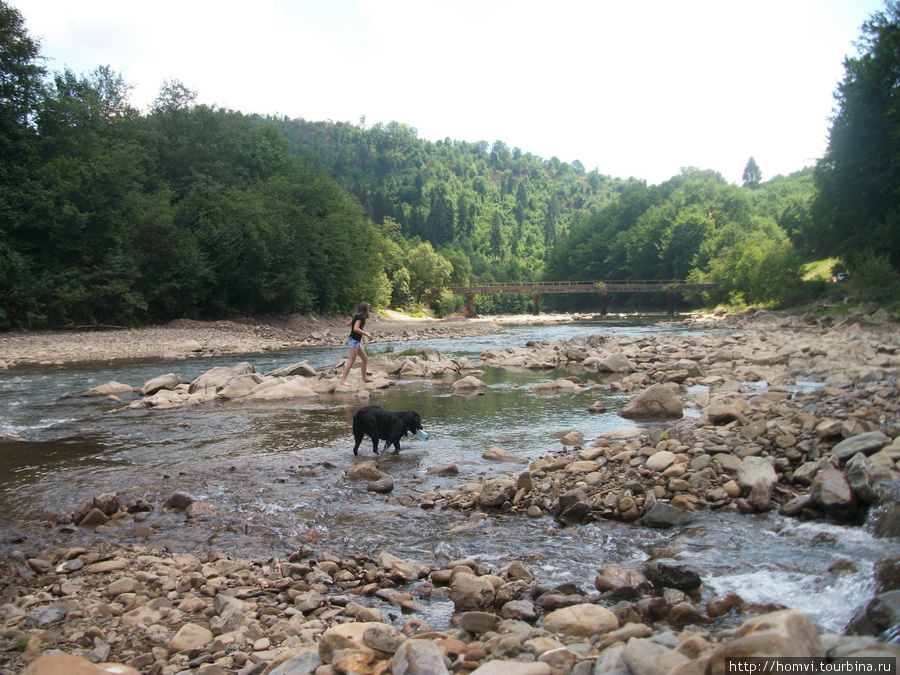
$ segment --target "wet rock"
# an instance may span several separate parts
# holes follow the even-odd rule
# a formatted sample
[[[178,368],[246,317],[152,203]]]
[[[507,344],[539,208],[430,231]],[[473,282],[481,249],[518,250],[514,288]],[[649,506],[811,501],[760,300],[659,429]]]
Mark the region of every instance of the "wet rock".
[[[493,605],[495,596],[495,588],[492,582],[488,579],[471,574],[459,574],[452,578],[449,596],[457,611],[468,611],[484,609]]]
[[[771,492],[778,479],[774,468],[769,460],[763,457],[751,456],[744,458],[737,472],[736,479],[744,494],[750,493],[757,485],[760,481],[761,489]]]
[[[384,623],[376,622],[371,622],[363,632],[362,641],[364,645],[378,651],[388,653],[395,653],[399,648],[407,639],[402,633],[392,626]]]
[[[888,503],[878,506],[875,510],[873,517],[874,523],[873,530],[876,537],[883,538],[900,537],[900,503]]]
[[[576,430],[572,430],[567,432],[559,439],[561,444],[568,447],[584,445],[584,438],[581,432]]]
[[[184,492],[174,492],[164,504],[168,508],[179,510],[183,510],[196,501],[193,496]]]
[[[701,578],[697,572],[683,563],[667,559],[659,559],[646,562],[641,566],[641,571],[655,588],[672,588],[684,591],[693,590],[701,586]]]
[[[890,444],[892,439],[879,431],[874,431],[857,435],[842,441],[833,447],[831,452],[832,456],[839,460],[844,461],[852,457],[856,454],[860,452],[866,455],[870,455],[877,452]]]
[[[683,601],[675,604],[670,608],[666,616],[667,622],[673,626],[701,625],[713,623],[712,619],[688,601]]]
[[[587,410],[590,413],[598,414],[603,413],[608,411],[608,405],[602,400],[597,400],[588,407]]]
[[[482,458],[489,461],[508,462],[527,462],[527,460],[517,457],[508,451],[496,446],[488,448],[482,455]]]
[[[575,383],[569,380],[561,379],[536,384],[531,386],[531,390],[538,393],[557,393],[563,391],[579,391],[580,387]]]
[[[619,627],[619,622],[615,615],[607,609],[590,603],[582,603],[556,610],[545,616],[542,627],[550,632],[579,637],[588,637],[609,632]]]
[[[452,389],[457,392],[467,393],[477,391],[487,387],[486,383],[473,376],[469,375],[453,383]]]
[[[107,516],[111,516],[117,512],[120,508],[120,501],[117,495],[113,493],[104,493],[93,498],[93,506]]]
[[[408,582],[415,581],[420,578],[428,576],[431,570],[428,567],[408,562],[390,553],[384,551],[379,554],[377,562],[379,567],[389,578],[400,579]]]
[[[666,529],[683,523],[690,519],[693,515],[690,511],[684,510],[662,502],[657,502],[650,510],[646,512],[640,522],[649,527],[660,529]]]
[[[642,392],[629,403],[625,407],[620,413],[621,417],[632,418],[680,418],[683,413],[683,406],[681,401],[673,390],[667,386],[660,384],[654,384]]]
[[[500,620],[496,614],[480,611],[469,611],[463,613],[460,617],[460,626],[469,633],[476,634],[483,634],[495,630]]]
[[[810,485],[810,495],[816,504],[827,513],[840,518],[851,517],[856,513],[856,501],[850,486],[843,472],[832,467],[818,472]]]
[[[725,596],[717,596],[707,601],[706,608],[707,614],[711,617],[720,617],[725,615],[734,609],[739,609],[743,603],[739,595],[734,594],[730,594]]]
[[[594,584],[596,589],[601,592],[609,591],[625,587],[629,588],[638,589],[648,584],[646,577],[637,569],[624,567],[619,565],[611,564],[602,567],[595,578]]]
[[[364,644],[364,635],[370,624],[366,622],[353,622],[344,624],[335,625],[327,629],[321,636],[318,650],[320,659],[326,663],[330,663],[335,654],[341,650],[348,650],[373,651]]]
[[[393,675],[447,675],[448,673],[443,656],[434,642],[427,640],[407,640],[396,652],[391,662],[391,671]]]
[[[675,668],[687,662],[688,658],[678,652],[663,645],[648,639],[640,638],[629,640],[624,649],[621,656],[623,662],[628,668],[632,675],[663,675],[670,672]]]
[[[630,373],[635,371],[635,366],[622,352],[615,352],[603,358],[597,365],[597,370],[601,372],[624,373]]]
[[[844,466],[844,473],[848,484],[854,496],[861,502],[866,504],[870,504],[878,500],[878,496],[873,487],[875,480],[873,468],[864,454],[861,452],[853,456]]]
[[[900,624],[900,589],[879,594],[858,611],[847,625],[846,632],[855,635],[864,635],[881,636],[883,632],[888,630]]]
[[[306,378],[311,378],[316,376],[316,370],[311,366],[307,360],[287,365],[265,374],[269,377],[279,378],[293,376],[300,376]]]
[[[426,470],[426,474],[430,475],[445,476],[454,476],[459,474],[459,470],[458,465],[450,463],[438,466],[430,467]]]
[[[206,396],[213,396],[233,379],[240,376],[255,373],[254,367],[249,362],[243,362],[232,367],[224,366],[218,366],[211,369],[200,376],[191,382],[188,388],[189,394],[202,394]]]
[[[720,673],[728,672],[728,659],[736,657],[771,656],[812,657],[825,657],[825,651],[816,628],[810,618],[804,613],[792,610],[785,610],[747,619],[735,632],[734,639],[717,647],[710,657],[709,672]]]
[[[107,396],[133,392],[135,388],[129,385],[113,381],[107,383],[94,388],[82,394],[85,397],[92,397]]]
[[[96,508],[92,508],[77,524],[83,527],[92,527],[105,524],[109,521],[109,517],[100,510]]]
[[[538,614],[535,605],[532,601],[523,599],[510,601],[503,604],[501,610],[501,614],[504,619],[534,623],[538,618]]]
[[[388,475],[379,469],[375,461],[368,460],[356,463],[345,471],[345,475],[349,480],[368,481],[377,481]]]
[[[587,500],[582,500],[576,502],[565,508],[559,513],[557,517],[560,522],[567,525],[571,525],[581,523],[589,513],[591,509],[591,505]]]
[[[757,511],[767,511],[771,509],[772,505],[771,501],[774,484],[765,477],[759,477],[747,498],[748,503]]]
[[[387,475],[375,481],[369,482],[367,486],[367,491],[378,493],[389,493],[393,491],[394,487],[394,481],[391,475]]]
[[[516,490],[516,485],[515,481],[505,478],[492,478],[484,481],[478,500],[479,504],[484,507],[500,507],[504,502],[509,501],[514,497]]]

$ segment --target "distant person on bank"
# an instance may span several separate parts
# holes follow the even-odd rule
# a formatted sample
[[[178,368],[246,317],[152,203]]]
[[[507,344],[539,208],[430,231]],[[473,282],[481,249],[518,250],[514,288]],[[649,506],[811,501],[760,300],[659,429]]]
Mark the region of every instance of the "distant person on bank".
[[[357,312],[347,324],[352,328],[347,341],[349,348],[349,357],[344,368],[340,384],[347,387],[351,386],[347,379],[349,373],[358,355],[359,356],[362,381],[368,383],[374,381],[367,376],[367,364],[368,358],[364,348],[361,343],[363,336],[372,339],[371,334],[367,333],[363,329],[368,318],[370,306],[368,302],[363,301],[358,304]]]

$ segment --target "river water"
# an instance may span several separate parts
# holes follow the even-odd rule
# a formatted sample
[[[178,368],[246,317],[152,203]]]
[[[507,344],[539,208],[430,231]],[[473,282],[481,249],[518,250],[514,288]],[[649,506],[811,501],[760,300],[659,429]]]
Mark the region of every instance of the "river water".
[[[0,431],[22,435],[28,442],[0,444],[0,527],[9,548],[23,535],[69,545],[98,538],[92,533],[62,533],[39,525],[49,512],[69,512],[97,493],[118,492],[126,499],[142,498],[157,506],[147,519],[157,533],[153,540],[136,542],[195,552],[213,548],[232,556],[257,559],[282,558],[299,548],[342,555],[390,553],[433,567],[468,556],[498,566],[521,559],[543,583],[573,582],[589,593],[599,567],[610,562],[637,566],[650,557],[672,557],[689,562],[702,572],[704,598],[735,592],[748,602],[779,604],[807,611],[824,631],[839,632],[854,612],[874,595],[873,566],[879,559],[900,554],[898,540],[873,538],[869,528],[792,520],[773,514],[758,516],[703,511],[682,527],[667,531],[609,523],[560,528],[551,517],[536,519],[492,513],[489,517],[404,506],[397,500],[474,480],[478,475],[522,471],[524,464],[489,464],[480,458],[486,448],[497,445],[529,461],[560,449],[557,432],[578,428],[589,442],[601,434],[632,424],[616,414],[631,397],[607,396],[608,414],[588,414],[586,408],[599,396],[585,393],[549,395],[532,392],[528,385],[572,374],[599,382],[597,373],[561,371],[537,372],[484,367],[485,396],[455,396],[448,380],[410,380],[374,394],[370,402],[391,410],[418,410],[431,440],[407,440],[400,455],[379,455],[379,467],[394,476],[395,492],[386,496],[366,492],[366,482],[348,482],[342,474],[355,462],[374,458],[365,440],[358,459],[352,455],[351,415],[363,404],[352,394],[332,395],[313,401],[225,402],[168,411],[109,411],[123,404],[78,395],[112,380],[138,386],[158,375],[173,371],[190,381],[212,367],[248,361],[261,373],[305,359],[318,369],[330,367],[346,354],[344,346],[181,361],[155,361],[49,367],[17,367],[0,375]],[[562,339],[598,333],[639,336],[663,330],[690,330],[671,323],[608,320],[596,323],[514,326],[487,336],[422,342],[446,355],[477,358],[483,350],[525,345],[528,339]],[[177,489],[215,506],[219,515],[198,522],[163,516],[161,504]],[[459,477],[439,478],[426,474],[427,468],[452,462],[459,466]],[[833,573],[828,570],[841,557],[851,559],[856,571]],[[127,538],[128,524],[101,535],[114,543]],[[378,344],[369,351],[420,346],[415,343]]]

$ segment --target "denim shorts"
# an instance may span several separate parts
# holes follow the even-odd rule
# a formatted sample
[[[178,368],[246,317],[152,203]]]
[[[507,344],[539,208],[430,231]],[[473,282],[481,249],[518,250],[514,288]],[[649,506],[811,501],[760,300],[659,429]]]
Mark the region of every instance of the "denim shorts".
[[[361,346],[361,342],[351,337],[347,339],[347,343],[350,348],[360,348]]]

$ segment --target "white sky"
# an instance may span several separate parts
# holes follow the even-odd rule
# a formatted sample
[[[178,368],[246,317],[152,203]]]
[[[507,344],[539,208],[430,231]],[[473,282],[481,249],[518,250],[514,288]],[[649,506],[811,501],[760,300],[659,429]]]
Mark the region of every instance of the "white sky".
[[[157,0],[151,3],[116,0],[6,0],[23,13],[29,33],[40,40],[51,72],[69,68],[81,75],[107,64],[133,86],[132,103],[145,110],[166,79],[177,79],[198,93],[198,101],[251,113],[269,113],[310,120],[401,122],[417,128],[420,139],[502,142],[547,159],[554,156],[612,176],[642,178],[655,185],[689,166],[718,171],[737,184],[751,155],[767,179],[811,165],[825,150],[835,87],[844,75],[843,57],[854,54],[862,22],[884,6],[881,0],[552,0]]]

